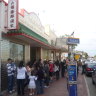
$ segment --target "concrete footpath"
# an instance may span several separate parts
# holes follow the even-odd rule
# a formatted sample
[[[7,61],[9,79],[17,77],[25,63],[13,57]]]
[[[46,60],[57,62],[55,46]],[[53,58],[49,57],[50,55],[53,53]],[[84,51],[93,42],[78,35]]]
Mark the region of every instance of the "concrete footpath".
[[[45,88],[45,93],[42,95],[40,96],[70,96],[68,94],[67,87],[67,83],[66,78],[62,78],[57,81],[53,81],[55,82],[51,83],[49,88]],[[79,74],[78,77],[78,85],[77,83],[78,89],[78,96],[88,96],[88,92],[86,91],[88,91],[86,85],[85,78],[84,80],[84,75]],[[15,93],[10,95],[6,93],[2,96],[17,96],[17,95],[16,91]],[[25,94],[27,94],[24,96],[28,96],[28,92],[26,90]]]

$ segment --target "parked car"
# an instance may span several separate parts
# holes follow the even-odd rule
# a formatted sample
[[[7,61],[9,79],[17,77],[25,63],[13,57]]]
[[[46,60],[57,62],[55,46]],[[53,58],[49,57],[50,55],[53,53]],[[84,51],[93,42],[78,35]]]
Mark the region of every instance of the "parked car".
[[[96,85],[96,66],[94,66],[93,69],[94,69],[92,75],[92,83]]]
[[[96,63],[90,63],[92,62],[86,64],[85,72],[86,76],[89,76],[90,75],[91,77],[94,70],[94,66],[96,65]]]

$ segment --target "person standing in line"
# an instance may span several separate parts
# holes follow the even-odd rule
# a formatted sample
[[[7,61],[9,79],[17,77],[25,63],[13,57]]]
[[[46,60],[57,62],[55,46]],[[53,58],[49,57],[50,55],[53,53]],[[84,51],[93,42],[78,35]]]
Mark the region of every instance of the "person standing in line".
[[[24,87],[26,87],[29,83],[29,77],[31,74],[32,68],[31,64],[32,66],[31,62],[28,62],[26,65],[26,70],[27,70],[26,74],[26,78],[24,83]]]
[[[36,85],[37,89],[36,87],[37,91],[36,89],[37,93],[37,96],[40,95],[42,95],[44,92],[44,83],[43,85],[44,81],[44,75],[43,68],[39,66],[38,65],[37,70],[36,77],[37,75]]]
[[[43,87],[48,88],[49,86],[49,67],[47,59],[45,62],[44,60],[44,77],[45,81],[44,79],[45,86]]]
[[[53,79],[54,67],[54,65],[52,61],[50,59],[49,64],[49,70],[50,80],[52,83]]]
[[[14,83],[13,79],[14,75],[13,77],[14,74],[13,73],[14,69],[12,65],[12,59],[10,58],[6,61],[8,61],[7,67],[7,71],[8,81],[8,92],[11,94],[13,90],[13,83]]]
[[[59,66],[57,62],[55,62],[54,69],[55,74],[56,76],[56,80],[60,79],[59,78]]]
[[[17,69],[15,62],[13,60],[12,62],[13,74],[12,72],[13,76],[13,92],[16,90],[14,90],[16,79],[16,67]]]
[[[25,82],[26,75],[25,75],[27,71],[25,67],[24,66],[24,62],[22,61],[20,61],[19,66],[17,68],[17,94],[20,95],[24,96],[24,80]]]
[[[28,87],[30,91],[29,95],[34,95],[35,93],[36,86],[35,81],[36,79],[37,81],[37,77],[34,75],[34,71],[32,71],[30,76],[29,77],[29,81],[30,79]]]
[[[66,60],[64,59],[61,63],[61,76],[64,77],[65,71],[66,64],[65,66],[66,63]]]

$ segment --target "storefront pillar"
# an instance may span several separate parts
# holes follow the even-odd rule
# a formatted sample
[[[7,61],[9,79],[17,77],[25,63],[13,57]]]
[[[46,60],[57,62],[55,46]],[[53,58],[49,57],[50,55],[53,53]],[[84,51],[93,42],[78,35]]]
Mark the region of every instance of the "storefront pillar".
[[[43,50],[44,49],[40,48],[40,58],[43,59]]]
[[[53,60],[57,59],[56,58],[56,51],[53,51]]]
[[[61,61],[61,52],[59,52],[59,61]]]
[[[25,45],[25,63],[29,61],[30,61],[30,45]]]

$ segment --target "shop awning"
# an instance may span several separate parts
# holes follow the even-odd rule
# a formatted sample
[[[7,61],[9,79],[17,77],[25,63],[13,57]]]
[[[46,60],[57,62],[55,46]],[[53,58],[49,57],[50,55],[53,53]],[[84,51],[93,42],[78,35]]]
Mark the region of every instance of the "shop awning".
[[[22,24],[19,24],[19,28],[20,26],[19,30],[11,30],[7,32],[8,33],[3,35],[8,37],[12,38],[10,37],[14,38],[15,36],[15,38],[23,41],[28,43],[33,47],[41,47],[49,49],[55,49],[55,47],[53,47],[48,43],[47,39],[44,38],[31,30]]]

